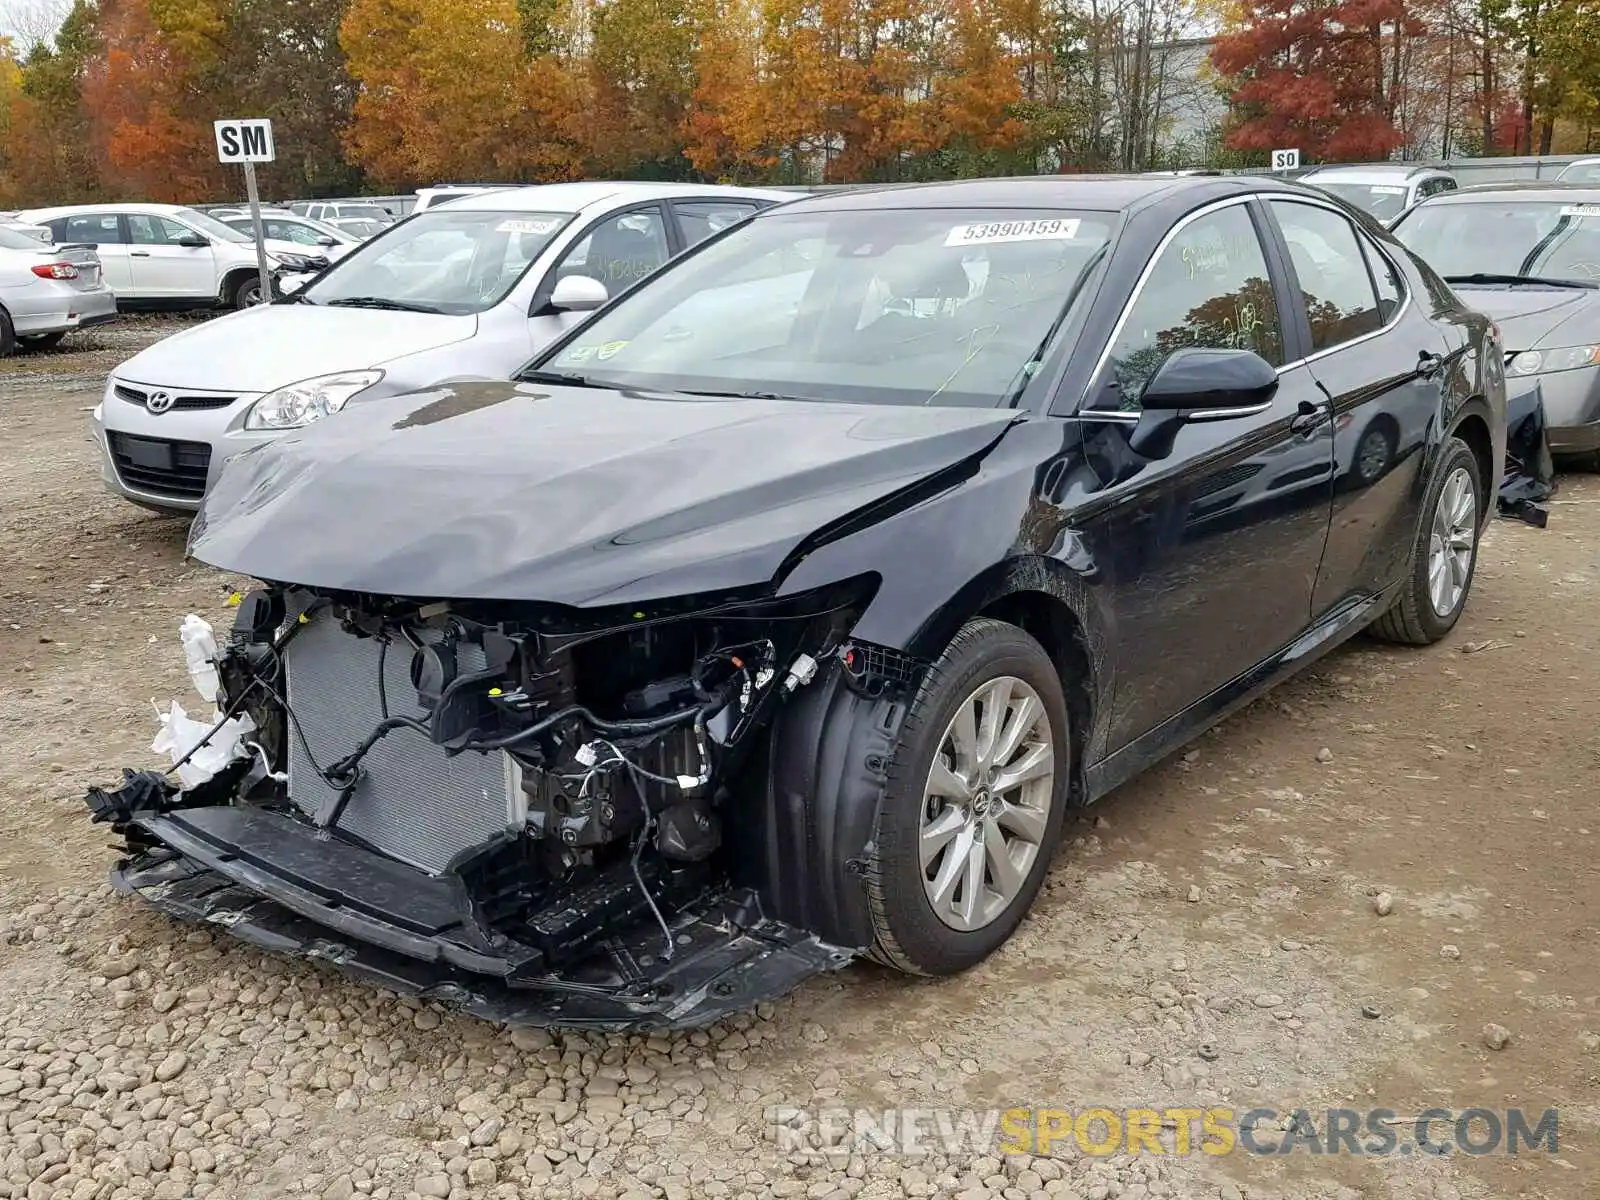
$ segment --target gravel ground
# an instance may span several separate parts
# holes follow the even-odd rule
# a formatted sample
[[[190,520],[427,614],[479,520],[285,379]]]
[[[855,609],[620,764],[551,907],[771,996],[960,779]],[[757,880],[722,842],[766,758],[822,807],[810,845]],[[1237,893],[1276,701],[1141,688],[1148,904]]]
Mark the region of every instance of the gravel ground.
[[[1568,478],[1545,531],[1500,522],[1486,539],[1472,608],[1447,644],[1418,653],[1357,641],[1077,820],[1033,916],[991,962],[959,979],[917,983],[862,965],[701,1033],[643,1038],[510,1032],[171,923],[107,888],[105,832],[83,819],[82,787],[152,762],[153,701],[189,694],[176,627],[189,610],[223,623],[233,580],[183,558],[185,523],[120,504],[102,491],[85,419],[112,364],[175,325],[141,320],[0,364],[0,534],[0,1198],[323,1197],[943,1197],[1068,1200],[1593,1197],[1600,1069],[1596,761],[1600,485]],[[1076,1150],[1029,1158],[982,1146],[914,1156],[777,1128],[775,1107],[986,1109],[1031,1105],[1274,1108],[1561,1108],[1560,1151],[1517,1156],[1089,1156]]]

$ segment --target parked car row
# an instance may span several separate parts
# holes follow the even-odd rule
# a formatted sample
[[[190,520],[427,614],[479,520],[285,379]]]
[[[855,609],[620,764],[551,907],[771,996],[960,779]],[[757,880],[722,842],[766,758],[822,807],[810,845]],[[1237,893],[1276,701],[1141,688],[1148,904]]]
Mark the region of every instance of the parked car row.
[[[1072,806],[1093,801],[1361,630],[1413,645],[1447,637],[1466,605],[1505,450],[1506,352],[1498,327],[1378,224],[1315,188],[1270,178],[988,179],[811,195],[657,185],[573,184],[480,193],[428,208],[366,243],[280,301],[173,336],[119,366],[95,415],[110,484],[143,504],[198,509],[189,544],[198,561],[265,582],[241,602],[206,698],[253,730],[234,767],[180,788],[151,771],[90,795],[90,810],[128,836],[116,883],[168,912],[515,1023],[634,1029],[706,1023],[865,954],[910,974],[947,975],[979,964],[1011,936],[1038,894]],[[1527,220],[1541,247],[1585,231],[1577,200]],[[1456,196],[1422,201],[1406,227]]]

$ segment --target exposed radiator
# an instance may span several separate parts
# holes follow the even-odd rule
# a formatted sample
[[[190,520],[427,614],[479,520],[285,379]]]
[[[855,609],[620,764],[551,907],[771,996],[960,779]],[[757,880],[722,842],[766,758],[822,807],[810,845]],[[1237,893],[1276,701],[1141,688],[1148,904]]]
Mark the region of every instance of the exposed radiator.
[[[417,731],[401,728],[388,733],[362,760],[367,774],[352,795],[338,823],[338,829],[431,874],[438,874],[458,852],[479,844],[521,819],[521,794],[509,755],[468,752],[452,757]],[[356,748],[383,718],[378,683],[380,642],[347,633],[325,612],[299,631],[286,648],[287,697],[316,761],[324,769]],[[291,727],[289,734],[289,794],[296,805],[311,815],[336,794],[309,764],[306,748]],[[383,665],[389,714],[423,718],[410,678],[411,646],[399,639],[389,646]],[[486,665],[480,648],[463,645],[457,651],[461,671],[478,671]]]

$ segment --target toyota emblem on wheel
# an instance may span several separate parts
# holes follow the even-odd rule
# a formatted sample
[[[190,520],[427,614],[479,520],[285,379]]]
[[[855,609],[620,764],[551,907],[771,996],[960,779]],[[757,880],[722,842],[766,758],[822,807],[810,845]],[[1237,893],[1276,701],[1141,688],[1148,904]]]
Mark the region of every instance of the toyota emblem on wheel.
[[[165,391],[155,391],[149,395],[146,404],[147,410],[153,414],[163,414],[172,408],[175,401],[173,395]]]

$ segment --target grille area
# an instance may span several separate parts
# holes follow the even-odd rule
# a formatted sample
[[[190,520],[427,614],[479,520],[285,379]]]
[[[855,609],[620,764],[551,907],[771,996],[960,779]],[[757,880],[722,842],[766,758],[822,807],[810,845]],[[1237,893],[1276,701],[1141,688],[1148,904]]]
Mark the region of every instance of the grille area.
[[[227,395],[205,395],[183,394],[176,395],[169,411],[188,410],[205,410],[225,408],[233,404],[239,397]],[[142,406],[146,406],[151,389],[138,388],[117,382],[113,387],[113,393],[121,400]]]
[[[204,494],[212,447],[205,443],[145,438],[110,430],[107,435],[109,447],[118,475],[127,486],[148,493],[182,499],[199,500]]]
[[[394,857],[436,875],[460,852],[487,840],[513,823],[522,792],[510,775],[511,760],[503,754],[464,753],[452,758],[417,731],[398,729],[385,736],[362,761],[367,774],[350,798],[337,828]],[[335,620],[325,616],[302,628],[285,651],[289,701],[316,762],[325,768],[354,749],[383,718],[378,685],[380,642],[346,633]],[[420,718],[424,715],[410,681],[411,648],[396,642],[382,657],[389,714]],[[311,766],[300,738],[290,735],[289,792],[295,804],[310,815],[337,795]],[[480,649],[459,647],[458,658],[462,671],[480,671],[485,665]]]

